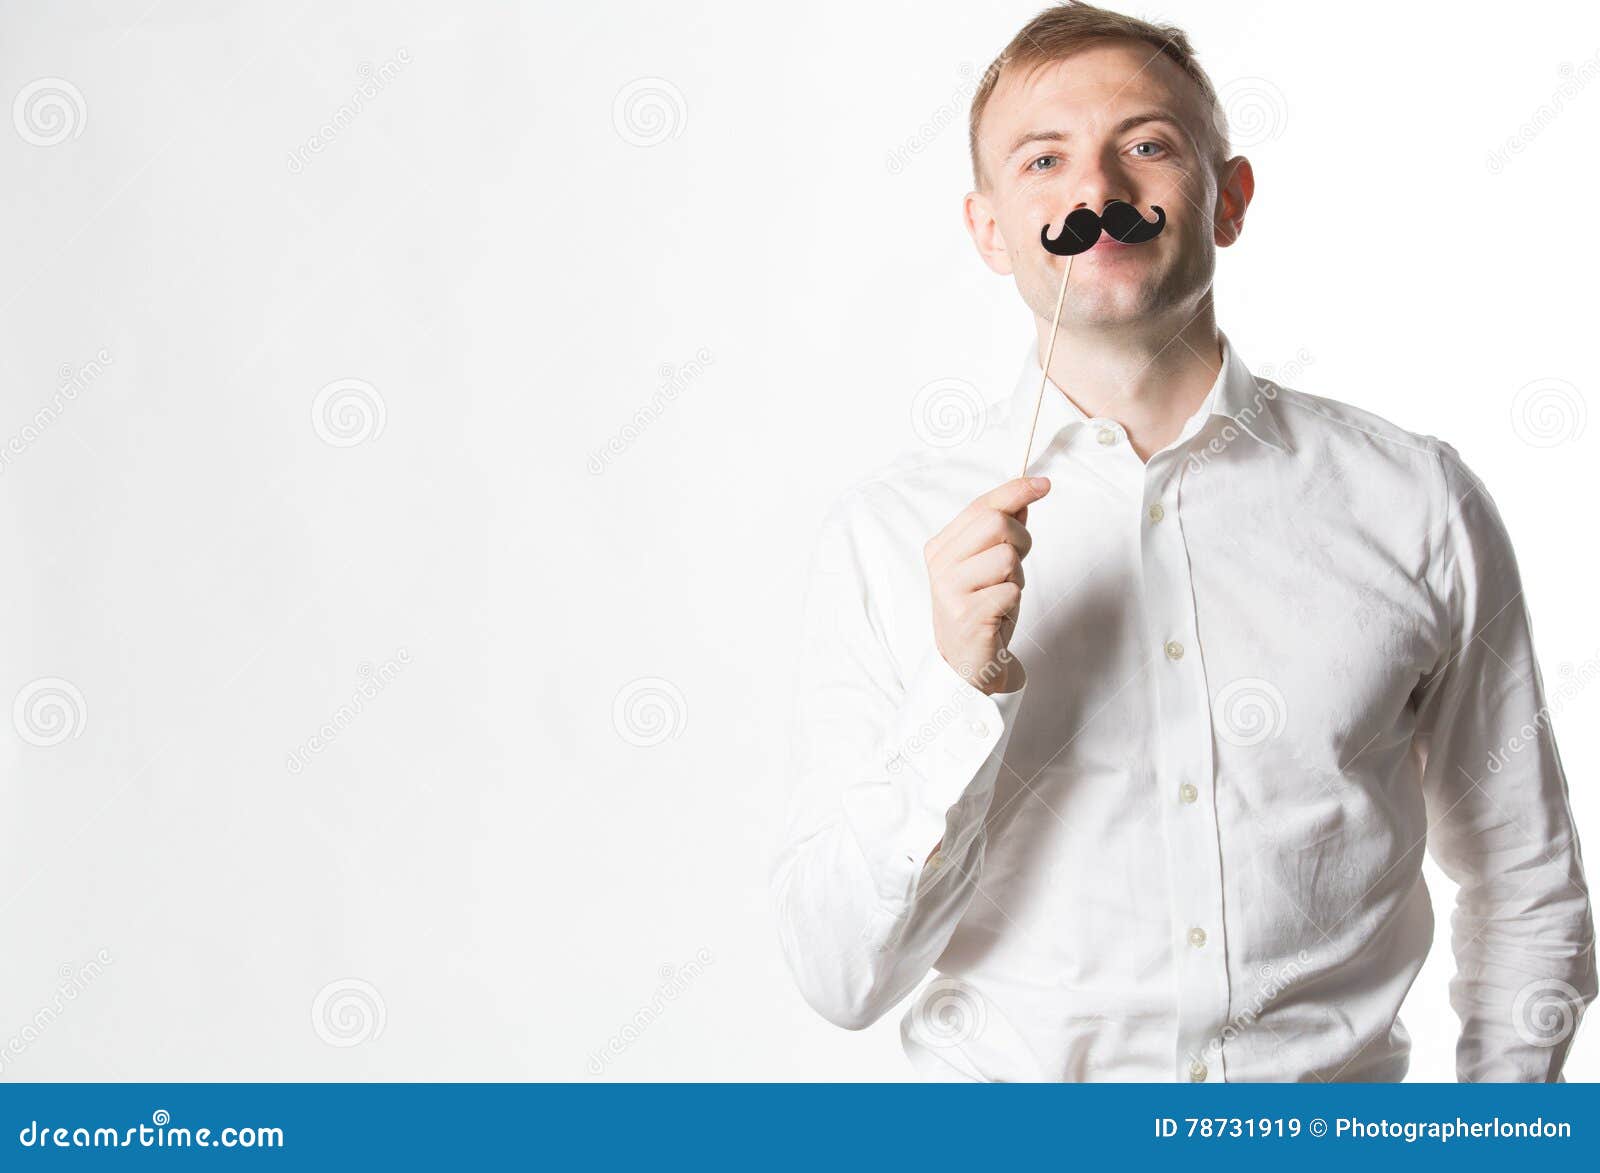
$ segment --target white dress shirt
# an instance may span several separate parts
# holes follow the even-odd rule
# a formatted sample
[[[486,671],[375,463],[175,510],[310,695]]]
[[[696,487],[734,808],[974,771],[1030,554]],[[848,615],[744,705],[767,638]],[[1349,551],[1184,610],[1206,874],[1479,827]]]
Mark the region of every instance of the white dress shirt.
[[[1435,927],[1422,872],[1424,847],[1458,885],[1451,1000],[1463,1024],[1456,1062],[1462,1080],[1555,1081],[1595,979],[1592,915],[1513,552],[1493,501],[1450,444],[1407,432],[1363,410],[1256,379],[1224,337],[1221,375],[1177,439],[1143,463],[1113,419],[1089,418],[1049,386],[1028,471],[1052,478],[1052,492],[1030,507],[1026,584],[1012,647],[1027,671],[1023,689],[991,698],[969,685],[935,651],[923,545],[976,496],[1018,474],[1041,370],[1032,348],[1011,396],[986,408],[983,429],[963,446],[912,453],[845,492],[827,515],[812,559],[797,696],[792,800],[771,883],[783,951],[804,998],[830,1021],[855,1030],[872,1023],[931,975],[901,1021],[904,1049],[924,1079],[999,1081],[1400,1080],[1408,1067],[1409,1038],[1396,1014],[1430,947]]]

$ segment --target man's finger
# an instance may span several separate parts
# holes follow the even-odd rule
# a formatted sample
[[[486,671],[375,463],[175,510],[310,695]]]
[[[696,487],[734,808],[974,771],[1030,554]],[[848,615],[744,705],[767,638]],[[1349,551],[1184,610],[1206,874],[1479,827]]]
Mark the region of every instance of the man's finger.
[[[954,566],[997,545],[1009,545],[1015,548],[1019,556],[1025,557],[1031,549],[1032,539],[1024,524],[1014,516],[989,510],[976,516],[962,532],[954,536],[940,551],[935,562],[935,566]]]
[[[947,581],[956,591],[975,592],[985,587],[1009,580],[1021,587],[1025,583],[1021,562],[1004,543],[990,548],[966,559],[949,570]]]
[[[1032,502],[1041,498],[1049,492],[1051,486],[1047,477],[1021,477],[1006,482],[986,492],[972,502],[931,541],[928,552],[931,560],[938,557],[953,538],[960,533],[984,510],[995,509],[1015,516]]]

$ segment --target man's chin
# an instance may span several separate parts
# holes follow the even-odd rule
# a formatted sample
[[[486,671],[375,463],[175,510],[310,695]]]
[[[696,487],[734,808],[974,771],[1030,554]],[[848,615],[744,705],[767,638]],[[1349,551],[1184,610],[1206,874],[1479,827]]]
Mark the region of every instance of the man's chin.
[[[1093,281],[1087,277],[1080,285],[1076,279],[1070,283],[1061,315],[1063,329],[1095,329],[1118,331],[1144,327],[1167,316],[1172,308],[1147,281],[1127,281],[1107,280],[1100,274]],[[1041,290],[1024,300],[1047,324],[1053,320],[1058,285],[1045,296]]]
[[[1072,308],[1072,313],[1063,315],[1063,321],[1077,327],[1115,331],[1147,325],[1159,316],[1159,307],[1137,298],[1098,298]]]

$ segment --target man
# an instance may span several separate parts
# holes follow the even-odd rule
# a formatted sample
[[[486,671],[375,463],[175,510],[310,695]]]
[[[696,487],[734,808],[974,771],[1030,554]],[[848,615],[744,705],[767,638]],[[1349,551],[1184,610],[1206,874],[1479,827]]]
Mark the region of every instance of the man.
[[[1016,282],[1038,335],[1014,392],[965,447],[906,457],[843,495],[822,526],[807,603],[796,727],[796,790],[772,884],[785,956],[805,998],[828,1019],[852,1030],[871,1024],[934,971],[901,1023],[905,1051],[925,1078],[955,1080],[1400,1080],[1410,1041],[1396,1014],[1431,945],[1434,918],[1420,869],[1427,849],[1460,888],[1453,937],[1461,1080],[1556,1081],[1595,980],[1591,910],[1512,549],[1490,496],[1449,445],[1354,408],[1254,378],[1215,323],[1211,292],[1216,250],[1239,239],[1255,186],[1249,161],[1230,156],[1215,93],[1181,32],[1078,4],[1050,9],[1025,27],[986,74],[970,115],[976,189],[965,198],[966,225],[985,264]],[[1166,230],[1147,244],[1100,243],[1074,259],[1035,440],[1027,441],[1063,265],[1039,245],[1040,227],[1115,199],[1166,211]]]

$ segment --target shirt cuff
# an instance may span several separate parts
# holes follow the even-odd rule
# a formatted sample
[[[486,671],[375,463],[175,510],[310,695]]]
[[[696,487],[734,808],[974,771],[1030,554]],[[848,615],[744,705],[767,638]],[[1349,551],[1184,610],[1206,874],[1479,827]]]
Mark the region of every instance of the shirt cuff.
[[[935,649],[930,649],[916,669],[879,751],[878,769],[872,778],[846,789],[844,809],[872,872],[880,898],[893,907],[912,901],[929,852],[944,838],[939,854],[955,859],[979,831],[990,804],[1001,757],[1023,701],[1026,686],[1008,694],[985,695],[953,669]]]

